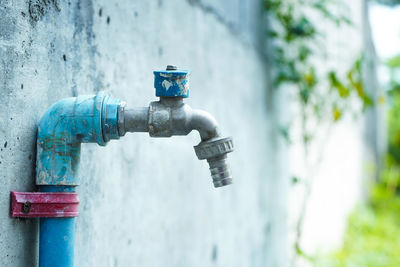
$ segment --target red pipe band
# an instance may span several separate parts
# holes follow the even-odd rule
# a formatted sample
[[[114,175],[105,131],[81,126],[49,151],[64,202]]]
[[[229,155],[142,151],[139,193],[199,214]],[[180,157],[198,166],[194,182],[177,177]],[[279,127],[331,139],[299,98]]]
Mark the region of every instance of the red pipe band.
[[[77,193],[53,192],[17,192],[11,191],[11,216],[14,217],[33,218],[38,217],[50,217],[54,218],[69,217],[74,217],[78,216],[78,207],[79,201]]]

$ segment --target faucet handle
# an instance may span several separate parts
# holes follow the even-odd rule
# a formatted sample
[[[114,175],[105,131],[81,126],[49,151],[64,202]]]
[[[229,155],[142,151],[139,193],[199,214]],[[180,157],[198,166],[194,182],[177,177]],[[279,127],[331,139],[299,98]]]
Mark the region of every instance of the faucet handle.
[[[156,96],[161,97],[172,97],[187,98],[189,95],[189,79],[190,71],[186,70],[178,70],[176,66],[168,65],[165,70],[154,71],[154,85],[156,92]]]

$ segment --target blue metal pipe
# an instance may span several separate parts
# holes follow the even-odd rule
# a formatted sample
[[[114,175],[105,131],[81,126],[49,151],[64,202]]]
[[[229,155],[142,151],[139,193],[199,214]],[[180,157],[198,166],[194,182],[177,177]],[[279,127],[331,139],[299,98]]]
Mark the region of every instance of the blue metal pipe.
[[[46,267],[55,266],[60,267],[70,267],[74,265],[74,240],[75,218],[40,218],[40,230],[39,253],[39,267]]]
[[[119,139],[117,115],[120,101],[110,97],[103,91],[94,96],[81,96],[74,98],[67,98],[59,101],[51,106],[43,116],[38,126],[37,147],[36,182],[42,192],[74,192],[79,180],[80,144],[85,143],[95,142],[103,146],[111,139]],[[39,267],[72,267],[74,259],[74,238],[75,218],[40,218],[40,230]]]
[[[79,173],[80,149],[81,143],[97,143],[103,147],[109,139],[119,139],[117,117],[119,100],[109,97],[105,92],[101,92],[94,96],[79,96],[75,98],[66,98],[59,101],[54,104],[46,111],[38,125],[37,147],[36,182],[37,185],[56,185],[77,186],[79,183]]]
[[[42,267],[54,266],[63,267],[69,267],[74,265],[74,240],[75,218],[40,218],[40,229],[39,252],[39,266]],[[67,186],[40,186],[40,192],[75,192],[75,187]]]

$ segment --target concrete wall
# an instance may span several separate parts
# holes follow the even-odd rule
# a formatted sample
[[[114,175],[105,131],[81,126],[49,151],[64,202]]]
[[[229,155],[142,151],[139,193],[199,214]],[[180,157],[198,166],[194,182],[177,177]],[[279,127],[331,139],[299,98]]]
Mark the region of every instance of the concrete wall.
[[[24,1],[0,0],[0,179],[0,257],[2,266],[32,266],[37,262],[38,220],[18,220],[9,218],[9,190],[35,191],[34,174],[36,125],[47,107],[61,98],[107,90],[113,95],[126,101],[129,106],[147,106],[149,102],[155,100],[152,71],[173,64],[192,70],[190,105],[210,111],[220,121],[222,132],[234,137],[236,151],[230,156],[235,185],[220,189],[213,188],[207,164],[196,159],[192,146],[200,141],[196,132],[188,136],[165,139],[154,139],[145,134],[129,134],[119,141],[113,141],[105,148],[90,143],[82,145],[80,200],[80,213],[76,225],[75,265],[83,266],[287,266],[286,194],[288,185],[285,176],[285,152],[274,129],[277,110],[267,104],[267,87],[265,77],[265,66],[256,50],[258,35],[256,20],[259,12],[258,1],[248,1],[245,8],[237,8],[237,15],[232,18],[224,7],[232,6],[230,1],[101,1],[78,1],[36,0]]]

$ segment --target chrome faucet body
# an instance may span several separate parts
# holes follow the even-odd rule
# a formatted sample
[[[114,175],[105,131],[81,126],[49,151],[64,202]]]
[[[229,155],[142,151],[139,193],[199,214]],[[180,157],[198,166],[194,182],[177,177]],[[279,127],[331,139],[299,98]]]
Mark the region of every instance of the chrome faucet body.
[[[233,143],[231,138],[221,138],[217,122],[213,116],[205,111],[191,108],[188,104],[184,103],[184,98],[188,97],[188,78],[189,72],[185,71],[177,71],[175,67],[171,72],[167,67],[167,71],[155,71],[155,79],[156,95],[160,97],[159,101],[151,102],[149,107],[135,108],[130,108],[126,107],[125,103],[121,102],[118,109],[118,131],[120,136],[124,136],[126,132],[149,132],[150,137],[168,137],[188,134],[193,130],[198,130],[202,141],[195,148],[196,154],[200,160],[207,159],[213,179],[214,186],[218,187],[231,184],[232,180],[227,162],[227,158],[226,154],[233,151]]]

